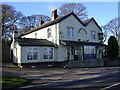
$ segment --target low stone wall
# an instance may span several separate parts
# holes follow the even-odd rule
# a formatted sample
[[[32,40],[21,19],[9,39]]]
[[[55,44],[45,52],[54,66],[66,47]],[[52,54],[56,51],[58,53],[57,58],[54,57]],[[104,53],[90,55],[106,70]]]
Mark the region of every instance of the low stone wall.
[[[37,63],[21,63],[23,64],[19,63],[21,64],[13,63],[16,65],[20,66],[22,68],[58,68],[59,67],[61,63],[59,62],[39,62]]]
[[[79,68],[84,67],[100,67],[104,66],[104,60],[82,60],[84,61],[79,60],[77,61],[69,61],[68,64],[65,65],[72,68],[78,68],[81,67]]]
[[[120,59],[116,59],[118,60],[106,60],[106,66],[120,66]]]

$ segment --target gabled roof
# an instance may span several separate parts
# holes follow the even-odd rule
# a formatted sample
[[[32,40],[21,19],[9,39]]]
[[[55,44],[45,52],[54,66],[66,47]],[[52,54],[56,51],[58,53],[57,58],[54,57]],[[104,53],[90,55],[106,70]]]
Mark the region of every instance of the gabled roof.
[[[47,27],[51,25],[53,25],[60,22],[65,19],[71,15],[77,16],[72,12],[64,16],[59,17],[56,19],[52,21],[50,21],[48,22],[43,24],[43,25],[36,27],[32,29],[27,32],[23,33],[25,34],[23,34],[19,36],[23,36],[30,33],[41,29]],[[82,21],[81,20],[81,22],[82,22]]]
[[[56,45],[51,42],[45,39],[40,39],[26,38],[19,38],[15,40],[17,41],[17,43],[21,46],[54,46]]]
[[[85,24],[89,22],[92,18],[89,18],[81,21]]]
[[[93,20],[100,30],[102,29],[100,27],[94,19],[95,18],[90,18],[82,21],[72,12],[70,13],[67,14],[67,15],[59,17],[56,19],[52,21],[50,21],[46,23],[43,24],[43,25],[36,27],[32,29],[27,32],[25,32],[25,33],[20,35],[19,37],[20,37],[33,32],[41,29],[47,27],[51,25],[53,25],[62,21],[71,15],[72,15],[84,26],[86,26]]]
[[[94,18],[92,17],[93,18],[89,18],[87,19],[82,21],[86,27],[92,20],[95,24],[96,24],[98,28],[102,31],[101,27],[100,27]]]

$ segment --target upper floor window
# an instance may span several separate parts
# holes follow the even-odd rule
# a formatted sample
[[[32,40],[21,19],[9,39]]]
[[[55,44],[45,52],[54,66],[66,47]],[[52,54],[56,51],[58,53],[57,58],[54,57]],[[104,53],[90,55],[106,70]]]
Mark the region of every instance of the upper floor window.
[[[73,33],[73,27],[67,27],[67,36],[69,37],[73,37],[74,36]]]
[[[48,38],[52,37],[52,32],[50,28],[47,30],[47,34]]]
[[[103,40],[103,33],[98,33],[99,40]]]
[[[37,38],[37,33],[35,33],[35,38]]]
[[[94,39],[95,39],[95,31],[91,31],[91,38]]]

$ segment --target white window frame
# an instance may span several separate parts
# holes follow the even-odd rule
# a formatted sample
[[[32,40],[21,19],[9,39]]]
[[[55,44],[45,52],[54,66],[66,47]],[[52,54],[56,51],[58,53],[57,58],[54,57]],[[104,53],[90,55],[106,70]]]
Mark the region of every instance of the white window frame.
[[[46,60],[50,60],[54,59],[54,48],[50,47],[44,47],[43,49],[43,59]],[[46,58],[44,57],[45,53],[45,51],[44,50],[47,49],[47,53],[48,57]],[[49,50],[52,49],[52,58],[50,58],[50,55]]]
[[[35,33],[35,37],[37,40],[37,33]]]
[[[52,31],[50,27],[48,30],[47,28],[47,36],[48,38],[52,37]]]
[[[91,31],[91,37],[93,40],[96,39],[96,32],[95,31]]]
[[[96,54],[96,46],[85,45],[84,48],[84,53],[87,54]]]
[[[29,47],[27,48],[26,49],[26,60],[38,60],[39,58],[39,48],[35,47]],[[34,59],[34,54],[35,53],[34,49],[37,49],[36,53],[37,51],[37,57],[38,58]],[[31,56],[32,56],[31,59],[28,59],[28,53],[31,52]],[[30,50],[31,48],[31,51]],[[29,58],[30,58],[30,57],[29,56]]]
[[[74,34],[73,27],[67,27],[67,36],[70,37],[74,37]]]

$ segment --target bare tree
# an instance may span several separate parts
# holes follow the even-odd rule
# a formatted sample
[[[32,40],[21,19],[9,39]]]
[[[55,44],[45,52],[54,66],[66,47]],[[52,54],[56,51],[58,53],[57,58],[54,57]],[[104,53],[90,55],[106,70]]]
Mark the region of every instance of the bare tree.
[[[105,25],[103,26],[102,27],[104,34],[105,38],[107,38],[107,35],[108,37],[110,33],[111,34],[115,36],[118,41],[120,40],[120,18],[115,18],[113,19]],[[105,39],[105,40],[106,40],[107,39]]]
[[[2,10],[2,21],[0,21],[0,25],[2,26],[2,37],[3,35],[4,39],[8,39],[9,38],[10,39],[11,38],[12,28],[16,23],[17,25],[17,21],[22,17],[22,13],[15,10],[15,8],[13,6],[4,4],[0,4],[0,6]]]
[[[65,4],[60,7],[59,10],[59,16],[63,16],[71,12],[74,12],[80,19],[84,19],[87,18],[88,14],[87,16],[86,8],[83,4],[79,3],[68,3],[70,4]]]
[[[52,19],[48,16],[44,15],[33,15],[29,16],[25,16],[19,21],[19,25],[21,28],[22,30],[23,28],[23,32],[25,32],[31,29],[32,28],[33,28],[40,25],[40,23],[39,22],[41,17],[43,18],[41,19],[45,22],[47,22],[51,20]]]

